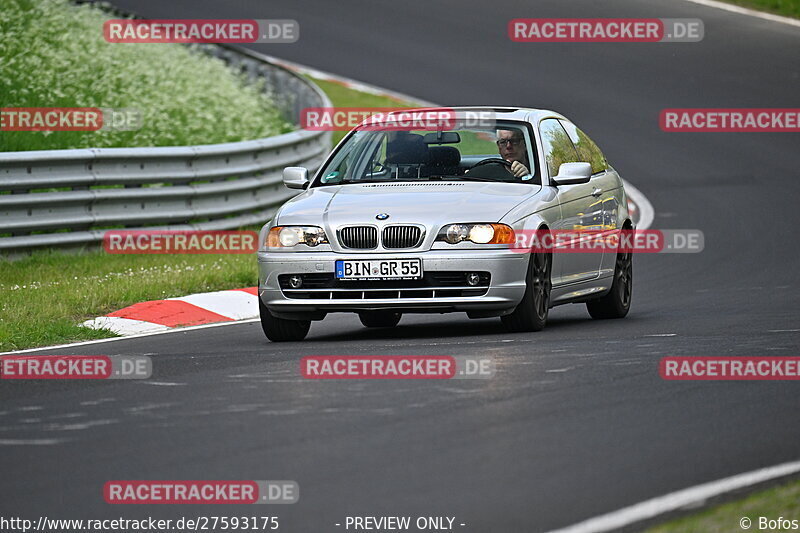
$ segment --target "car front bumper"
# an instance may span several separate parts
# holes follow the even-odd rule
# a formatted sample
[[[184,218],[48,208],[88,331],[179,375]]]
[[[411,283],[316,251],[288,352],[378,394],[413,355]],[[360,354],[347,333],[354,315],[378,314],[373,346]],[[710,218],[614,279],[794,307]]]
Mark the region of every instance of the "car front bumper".
[[[356,312],[365,310],[392,309],[404,312],[443,312],[466,311],[475,313],[511,310],[521,301],[525,291],[525,281],[529,256],[504,249],[472,250],[430,250],[422,252],[390,253],[282,252],[258,252],[259,278],[258,292],[261,300],[272,313],[280,315],[335,312]],[[293,291],[280,286],[279,277],[284,274],[334,274],[336,260],[348,259],[353,260],[409,259],[418,258],[422,260],[423,274],[442,272],[490,272],[490,281],[483,292],[464,285],[464,293],[483,293],[478,295],[451,295],[459,291],[452,287],[430,288],[430,291],[410,290],[384,290],[377,281],[374,289],[364,289],[370,282],[360,282],[359,289],[348,288],[345,282],[336,282],[336,288]],[[302,298],[289,296],[298,292],[306,292]],[[424,297],[414,297],[421,292],[428,292]]]

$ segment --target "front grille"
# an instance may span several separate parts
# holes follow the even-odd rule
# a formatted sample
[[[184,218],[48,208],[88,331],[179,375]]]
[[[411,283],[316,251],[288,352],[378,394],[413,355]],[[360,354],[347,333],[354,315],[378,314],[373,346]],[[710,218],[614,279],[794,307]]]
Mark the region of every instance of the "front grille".
[[[382,243],[384,248],[389,249],[394,249],[413,248],[419,246],[422,236],[422,229],[417,226],[402,225],[404,226],[388,226],[383,229],[382,236]]]
[[[278,278],[280,288],[286,297],[292,299],[376,299],[426,298],[430,299],[452,297],[481,296],[488,292],[491,276],[489,272],[478,272],[480,281],[477,286],[469,286],[466,280],[469,272],[461,271],[433,271],[424,273],[423,278],[416,280],[338,280],[330,273],[282,274]],[[288,281],[293,277],[299,277],[302,281],[301,287],[292,289]]]
[[[299,277],[302,283],[302,289],[409,289],[462,287],[467,288],[473,288],[467,282],[468,271],[430,271],[424,273],[422,279],[412,280],[342,280],[336,279],[333,273],[318,273],[282,274],[278,276],[279,287],[283,290],[292,290],[290,283],[290,278]],[[474,288],[488,288],[491,280],[490,272],[480,271],[479,276],[479,282]]]
[[[373,249],[377,247],[377,228],[372,226],[352,226],[339,229],[339,242],[343,247],[353,249]]]

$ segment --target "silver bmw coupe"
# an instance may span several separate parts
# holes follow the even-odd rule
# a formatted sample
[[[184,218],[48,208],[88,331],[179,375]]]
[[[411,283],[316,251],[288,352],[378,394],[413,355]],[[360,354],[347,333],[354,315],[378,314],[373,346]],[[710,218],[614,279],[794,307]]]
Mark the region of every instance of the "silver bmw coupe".
[[[260,317],[265,334],[271,341],[297,341],[306,338],[312,320],[321,320],[330,312],[356,312],[365,327],[395,327],[404,313],[466,312],[470,318],[499,317],[510,332],[540,331],[545,325],[551,306],[584,301],[593,318],[622,318],[629,312],[632,290],[632,254],[620,252],[555,253],[544,249],[523,253],[514,245],[523,234],[586,229],[617,230],[634,228],[621,178],[596,144],[567,118],[550,110],[477,107],[453,108],[439,121],[391,120],[391,115],[352,130],[336,147],[312,178],[304,167],[285,168],[283,178],[286,187],[304,191],[286,202],[261,230],[258,255]]]

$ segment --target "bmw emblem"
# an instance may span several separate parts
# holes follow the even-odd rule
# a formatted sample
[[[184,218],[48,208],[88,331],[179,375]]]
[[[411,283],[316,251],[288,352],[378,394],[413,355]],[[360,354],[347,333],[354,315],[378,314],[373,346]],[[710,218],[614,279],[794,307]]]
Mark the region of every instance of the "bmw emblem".
[[[388,219],[390,215],[386,213],[381,213],[376,215],[376,219],[379,220],[384,220]]]

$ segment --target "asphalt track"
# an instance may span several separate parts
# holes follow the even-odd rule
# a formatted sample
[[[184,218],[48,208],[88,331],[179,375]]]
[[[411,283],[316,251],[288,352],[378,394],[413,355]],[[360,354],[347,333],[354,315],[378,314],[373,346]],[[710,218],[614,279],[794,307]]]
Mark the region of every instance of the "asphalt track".
[[[800,137],[789,133],[661,133],[658,112],[667,107],[800,107],[800,31],[796,28],[678,1],[561,2],[371,1],[220,2],[180,0],[116,2],[148,18],[294,18],[301,24],[301,39],[294,45],[253,45],[255,50],[444,104],[497,104],[551,108],[563,112],[594,137],[623,176],[647,195],[656,209],[655,228],[699,228],[705,232],[705,249],[701,254],[636,256],[633,310],[625,321],[591,321],[583,305],[556,307],[544,333],[505,334],[498,320],[469,321],[464,315],[406,316],[395,331],[364,330],[353,315],[334,315],[314,326],[306,343],[268,344],[255,322],[40,353],[83,354],[147,354],[154,359],[155,377],[148,382],[4,382],[0,388],[0,515],[71,518],[278,514],[282,531],[335,532],[346,515],[454,515],[460,532],[543,532],[678,489],[800,457],[800,388],[792,382],[665,382],[658,377],[658,360],[666,355],[798,356],[800,293],[796,228],[800,225]],[[301,501],[297,505],[267,507],[111,506],[102,502],[101,487],[110,479],[293,479],[301,485]],[[705,21],[705,41],[681,44],[517,44],[506,38],[506,22],[514,17],[699,17]],[[299,378],[299,357],[324,354],[492,355],[497,363],[497,377],[487,381],[310,381]]]

